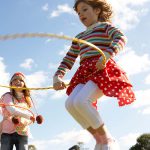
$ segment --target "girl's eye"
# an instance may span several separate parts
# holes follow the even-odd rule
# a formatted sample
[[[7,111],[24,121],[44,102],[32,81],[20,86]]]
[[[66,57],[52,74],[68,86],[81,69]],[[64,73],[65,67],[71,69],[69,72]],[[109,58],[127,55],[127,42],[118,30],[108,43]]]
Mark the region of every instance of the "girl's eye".
[[[13,82],[17,82],[17,79],[16,79],[14,80],[13,81]]]
[[[84,8],[83,11],[87,11],[87,8]]]
[[[19,82],[17,81],[21,82],[25,82],[22,80],[15,79],[13,82]]]

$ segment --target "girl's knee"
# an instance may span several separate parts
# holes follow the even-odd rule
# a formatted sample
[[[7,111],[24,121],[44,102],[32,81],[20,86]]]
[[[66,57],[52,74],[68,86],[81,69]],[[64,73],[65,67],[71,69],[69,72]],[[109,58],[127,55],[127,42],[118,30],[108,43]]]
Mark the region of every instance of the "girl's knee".
[[[81,99],[77,97],[76,98],[73,103],[74,107],[77,109],[83,109],[85,106],[85,102]]]

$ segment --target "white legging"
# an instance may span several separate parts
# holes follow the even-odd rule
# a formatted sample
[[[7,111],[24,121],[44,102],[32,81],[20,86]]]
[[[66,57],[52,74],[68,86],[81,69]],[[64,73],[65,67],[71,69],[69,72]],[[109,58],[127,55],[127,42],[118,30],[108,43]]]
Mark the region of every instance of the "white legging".
[[[103,96],[103,94],[101,90],[98,87],[93,81],[89,81],[85,84],[78,84],[74,89],[67,99],[65,104],[66,108],[68,111],[79,124],[85,129],[91,127],[95,129],[96,129],[102,125],[103,123],[103,122],[97,110],[92,106],[92,102],[96,101],[99,98]]]

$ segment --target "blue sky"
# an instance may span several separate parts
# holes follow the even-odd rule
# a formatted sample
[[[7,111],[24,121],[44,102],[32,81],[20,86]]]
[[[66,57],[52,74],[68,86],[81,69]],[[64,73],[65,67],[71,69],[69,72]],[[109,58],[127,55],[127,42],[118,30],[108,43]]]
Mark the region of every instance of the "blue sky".
[[[117,139],[122,150],[126,150],[130,147],[135,144],[137,137],[141,134],[150,132],[149,124],[150,126],[150,93],[150,52],[149,47],[150,43],[149,39],[150,31],[150,0],[108,0],[112,3],[115,13],[114,24],[123,30],[128,39],[128,43],[123,51],[115,58],[116,60],[128,74],[129,78],[133,84],[137,99],[132,105],[119,108],[117,105],[116,99],[105,97],[98,102],[98,109],[102,117],[113,136]],[[26,75],[28,87],[43,87],[52,86],[52,78],[55,71],[70,45],[71,41],[43,38],[30,38],[26,39],[18,39],[14,40],[0,41],[0,85],[9,85],[9,80],[12,74],[17,71],[21,71]],[[66,35],[73,37],[77,34],[85,29],[74,12],[72,8],[74,1],[72,0],[54,0],[12,0],[14,1],[6,0],[4,1],[0,0],[0,14],[1,22],[0,35],[19,33],[41,33],[39,32],[52,33]],[[92,150],[94,146],[94,141],[90,135],[77,124],[65,109],[64,104],[67,97],[64,91],[44,90],[42,91],[32,91],[32,96],[34,100],[38,113],[43,115],[44,119],[44,123],[40,125],[35,124],[31,125],[31,131],[32,135],[29,141],[31,144],[35,144],[39,150],[66,150],[73,145],[83,141],[84,147]],[[65,81],[68,82],[71,78],[78,66],[78,59],[73,68],[65,77]],[[9,90],[5,88],[1,88],[0,95]]]

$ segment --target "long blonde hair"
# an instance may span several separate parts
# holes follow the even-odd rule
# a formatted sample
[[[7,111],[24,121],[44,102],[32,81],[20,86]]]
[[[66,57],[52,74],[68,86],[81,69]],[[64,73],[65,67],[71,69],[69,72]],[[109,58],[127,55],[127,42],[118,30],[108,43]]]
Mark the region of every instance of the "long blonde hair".
[[[24,95],[25,101],[30,109],[32,106],[32,101],[30,93],[30,91],[26,89],[22,91]],[[14,89],[12,89],[11,92],[12,96],[16,98],[17,100],[16,94],[14,93],[16,93]],[[23,87],[27,88],[26,85]]]

